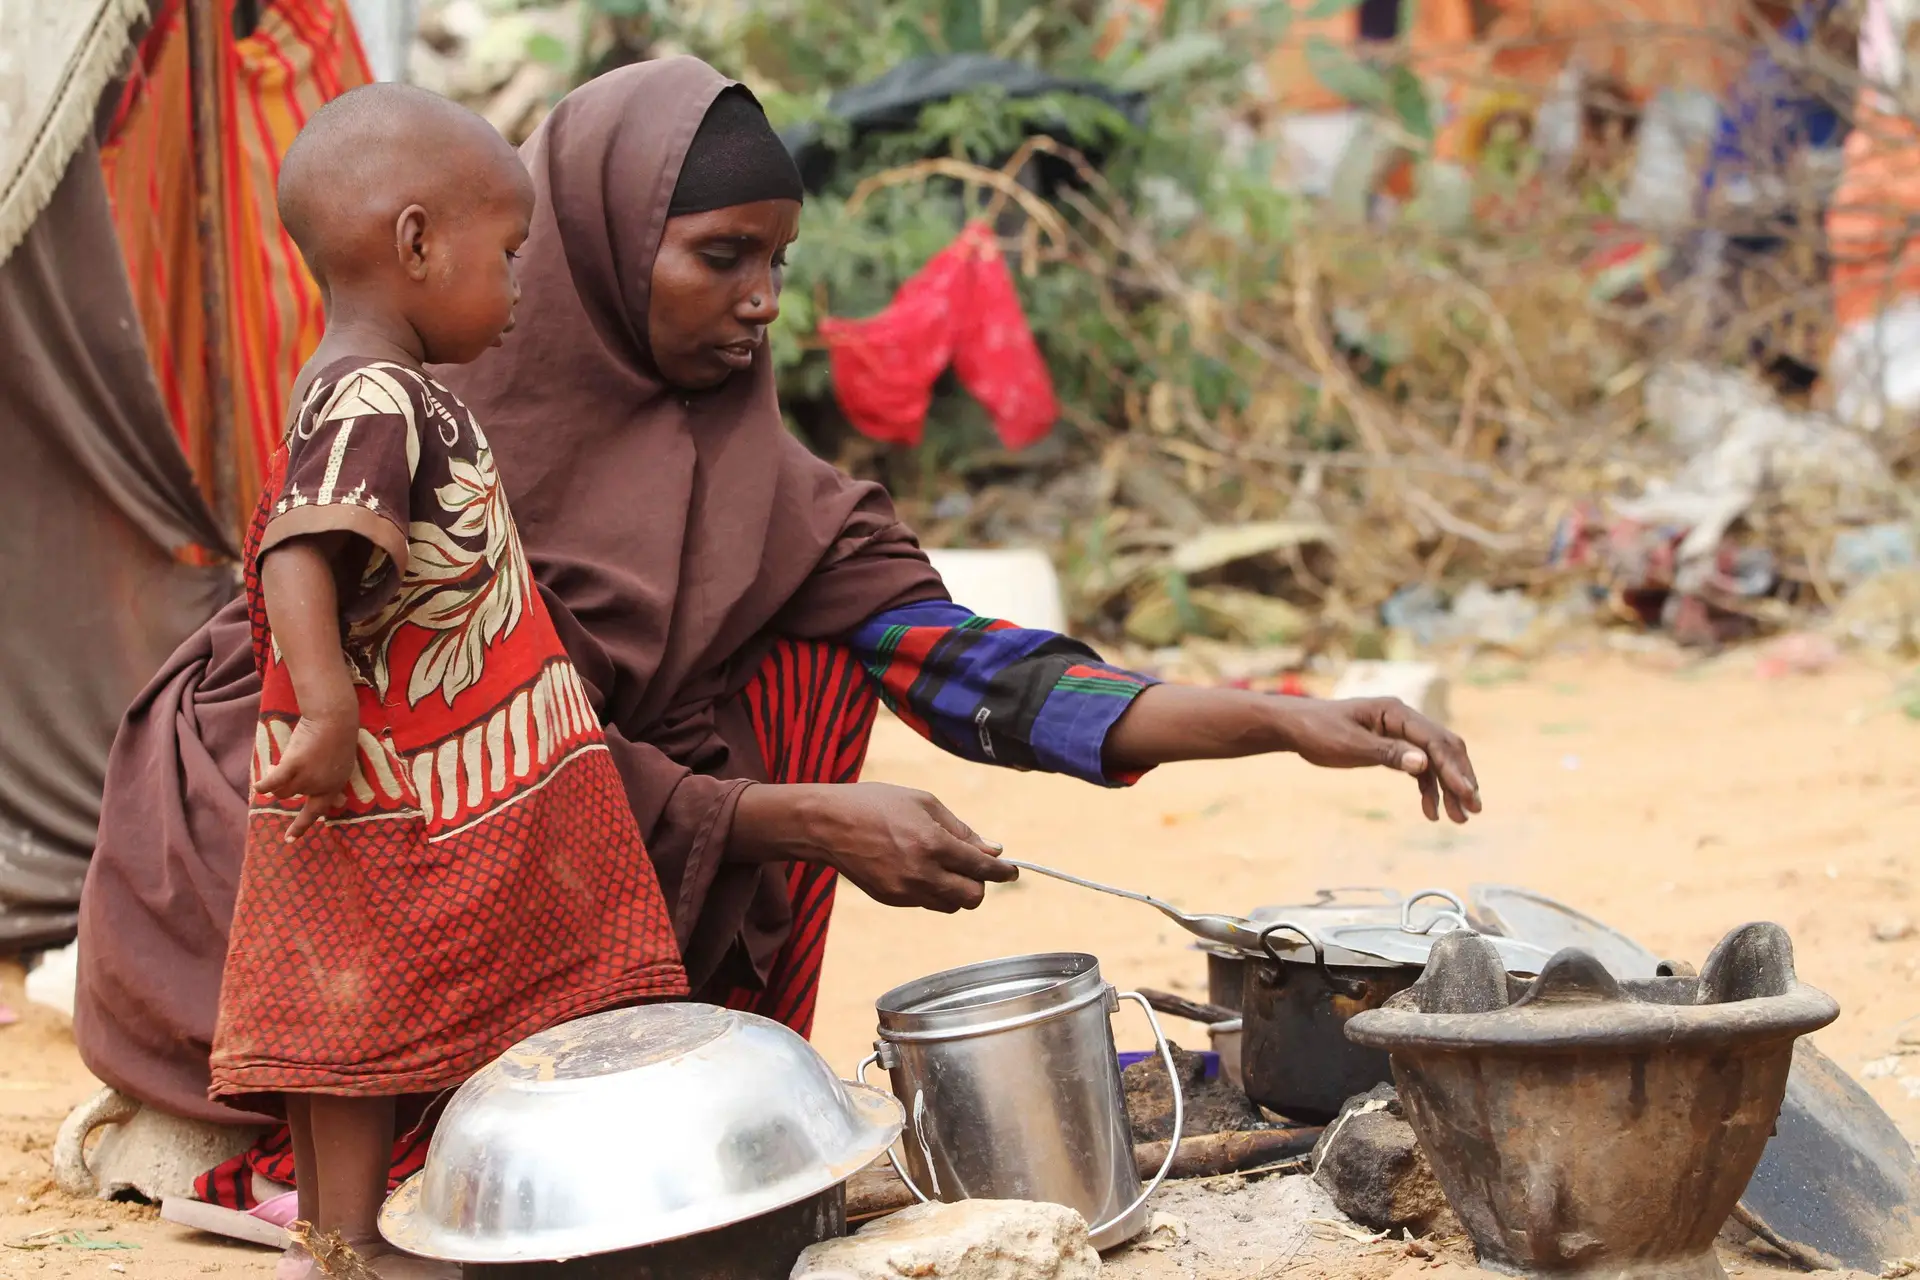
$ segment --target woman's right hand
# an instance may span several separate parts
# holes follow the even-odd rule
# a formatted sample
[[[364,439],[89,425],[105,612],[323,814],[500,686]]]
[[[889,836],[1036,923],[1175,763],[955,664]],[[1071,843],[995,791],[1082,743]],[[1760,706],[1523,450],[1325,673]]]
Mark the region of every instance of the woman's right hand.
[[[830,864],[875,900],[889,906],[920,907],[947,913],[978,907],[984,899],[985,883],[1017,880],[1018,870],[997,857],[1002,847],[976,834],[929,793],[883,783],[751,785],[741,793],[728,852],[736,859],[753,861],[798,860]]]

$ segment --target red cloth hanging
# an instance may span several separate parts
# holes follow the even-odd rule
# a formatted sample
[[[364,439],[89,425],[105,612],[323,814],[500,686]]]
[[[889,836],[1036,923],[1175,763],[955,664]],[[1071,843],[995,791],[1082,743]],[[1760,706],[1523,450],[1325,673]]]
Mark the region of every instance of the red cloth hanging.
[[[999,440],[1009,449],[1019,450],[1046,436],[1059,412],[1050,376],[1022,312],[1011,276],[990,227],[975,222],[903,285],[883,312],[863,320],[824,319],[819,330],[827,346],[836,397],[855,428],[876,441],[912,445],[920,444],[935,381],[950,362],[963,386],[990,411]]]

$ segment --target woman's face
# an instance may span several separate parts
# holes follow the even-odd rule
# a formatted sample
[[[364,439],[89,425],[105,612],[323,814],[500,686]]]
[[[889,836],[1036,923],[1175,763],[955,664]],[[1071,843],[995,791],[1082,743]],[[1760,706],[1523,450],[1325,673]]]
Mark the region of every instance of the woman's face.
[[[786,248],[797,236],[801,203],[780,198],[668,219],[652,274],[647,332],[655,364],[666,383],[686,390],[709,390],[750,365],[777,315]]]

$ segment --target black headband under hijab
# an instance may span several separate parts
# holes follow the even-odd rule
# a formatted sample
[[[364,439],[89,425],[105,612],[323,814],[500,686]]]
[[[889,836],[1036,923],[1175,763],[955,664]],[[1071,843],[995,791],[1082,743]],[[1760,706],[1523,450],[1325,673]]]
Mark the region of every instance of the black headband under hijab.
[[[804,190],[798,169],[757,102],[747,91],[736,86],[723,91],[709,108],[685,156],[667,214],[672,217],[776,199],[804,200]]]

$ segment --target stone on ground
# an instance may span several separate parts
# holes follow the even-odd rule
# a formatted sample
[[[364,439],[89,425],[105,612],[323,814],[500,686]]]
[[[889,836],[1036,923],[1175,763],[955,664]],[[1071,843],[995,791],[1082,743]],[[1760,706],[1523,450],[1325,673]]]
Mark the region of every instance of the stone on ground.
[[[1374,1231],[1409,1228],[1419,1234],[1437,1230],[1451,1234],[1453,1216],[1429,1163],[1401,1109],[1397,1096],[1391,1085],[1383,1085],[1347,1101],[1335,1122],[1329,1125],[1313,1153],[1314,1180],[1327,1190],[1343,1214]]]
[[[970,1200],[954,1204],[921,1204],[873,1223],[852,1236],[811,1246],[798,1259],[790,1280],[1092,1280],[1100,1274],[1100,1258],[1088,1241],[1087,1223],[1074,1211],[1058,1204],[1021,1201]]]

